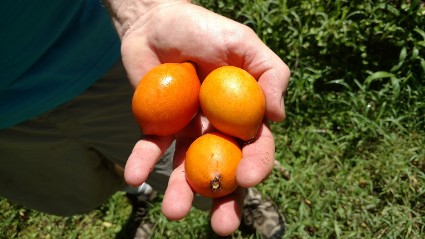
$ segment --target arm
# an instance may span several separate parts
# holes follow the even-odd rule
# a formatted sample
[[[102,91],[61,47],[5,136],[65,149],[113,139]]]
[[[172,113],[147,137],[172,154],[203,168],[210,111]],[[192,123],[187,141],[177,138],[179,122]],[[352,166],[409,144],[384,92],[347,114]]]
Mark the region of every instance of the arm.
[[[277,55],[272,52],[257,36],[251,29],[241,24],[185,1],[135,1],[109,0],[108,4],[116,28],[122,40],[122,57],[131,83],[135,86],[143,75],[154,66],[166,62],[179,62],[190,61],[195,63],[201,80],[210,72],[217,67],[225,65],[232,65],[240,67],[248,71],[257,79],[266,96],[266,119],[274,121],[284,120],[285,115],[282,95],[288,84],[290,73],[288,68]],[[182,132],[174,136],[166,137],[153,137],[145,138],[137,142],[125,168],[125,177],[127,182],[132,185],[139,185],[145,181],[149,173],[142,169],[151,168],[175,138],[177,143],[174,161],[175,169],[171,176],[164,197],[162,208],[164,214],[167,218],[175,220],[181,219],[189,212],[194,195],[185,178],[184,171],[184,153],[191,142],[197,136],[190,126]],[[259,136],[257,140],[243,148],[243,158],[237,170],[237,180],[239,185],[243,187],[251,187],[256,185],[266,178],[271,172],[274,161],[274,141],[272,133],[265,122],[259,131]],[[239,227],[244,191],[241,189],[226,197],[214,201],[211,216],[211,223],[215,232],[221,235],[228,235]],[[199,125],[206,127],[205,119],[201,116],[197,116]]]
[[[144,22],[148,20],[139,18],[148,18],[147,13],[156,8],[162,6],[160,5],[168,6],[168,4],[172,4],[180,2],[191,2],[188,0],[146,0],[142,1],[134,0],[103,0],[109,12],[112,19],[114,25],[118,33],[120,38],[122,39],[126,32],[131,28],[138,27],[133,25],[137,22]]]

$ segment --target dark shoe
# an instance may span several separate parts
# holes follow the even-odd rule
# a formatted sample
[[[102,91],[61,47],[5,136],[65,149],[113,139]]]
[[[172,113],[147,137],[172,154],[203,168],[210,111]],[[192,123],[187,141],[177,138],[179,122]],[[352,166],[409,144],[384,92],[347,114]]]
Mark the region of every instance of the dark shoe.
[[[250,188],[247,190],[247,194],[244,200],[244,205],[242,217],[242,226],[246,229],[252,230],[259,234],[265,239],[281,239],[285,232],[285,220],[283,216],[279,211],[278,208],[272,201],[263,199],[262,195],[256,188]]]
[[[131,236],[128,238],[141,239],[147,239],[151,238],[154,225],[147,217],[149,208],[151,207],[151,202],[157,197],[157,192],[152,190],[144,191],[138,194],[127,193],[126,195],[130,202],[132,206],[132,212],[129,220],[131,223],[132,231],[130,234],[135,236]]]

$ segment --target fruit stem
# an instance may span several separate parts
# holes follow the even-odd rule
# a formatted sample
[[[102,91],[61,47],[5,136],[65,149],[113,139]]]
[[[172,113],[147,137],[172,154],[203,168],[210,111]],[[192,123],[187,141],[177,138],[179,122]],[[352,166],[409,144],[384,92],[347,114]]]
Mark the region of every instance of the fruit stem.
[[[221,185],[220,178],[221,178],[219,174],[215,176],[214,179],[213,178],[210,182],[210,188],[212,192],[214,192],[218,190],[219,188],[220,190]]]

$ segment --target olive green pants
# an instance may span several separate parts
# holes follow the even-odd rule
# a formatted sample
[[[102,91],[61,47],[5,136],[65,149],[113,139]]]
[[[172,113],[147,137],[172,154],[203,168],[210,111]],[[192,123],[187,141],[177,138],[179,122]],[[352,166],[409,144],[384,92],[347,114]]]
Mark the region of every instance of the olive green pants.
[[[126,73],[120,61],[104,76],[82,94],[65,104],[40,116],[8,129],[0,130],[0,195],[24,206],[48,213],[59,215],[69,215],[86,212],[99,206],[103,203],[112,195],[126,186],[122,176],[117,171],[117,165],[123,167],[134,145],[141,136],[139,128],[135,122],[131,113],[131,100],[133,89],[126,78]],[[157,191],[164,192],[172,169],[172,155],[174,150],[172,145],[154,169],[147,182]],[[197,206],[201,208],[206,208],[208,204],[204,199]]]

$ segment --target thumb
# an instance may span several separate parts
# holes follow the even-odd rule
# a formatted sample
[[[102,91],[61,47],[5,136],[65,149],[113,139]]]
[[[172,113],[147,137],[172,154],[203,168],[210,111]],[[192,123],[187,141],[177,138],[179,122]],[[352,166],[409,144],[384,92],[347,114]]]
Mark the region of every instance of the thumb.
[[[158,57],[148,45],[145,41],[145,39],[137,36],[137,32],[126,36],[122,41],[121,48],[121,52],[123,64],[127,72],[130,83],[135,87],[136,87],[143,76],[151,69],[155,66],[161,63]]]

